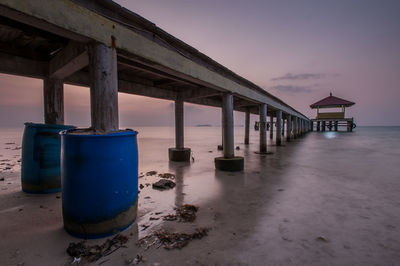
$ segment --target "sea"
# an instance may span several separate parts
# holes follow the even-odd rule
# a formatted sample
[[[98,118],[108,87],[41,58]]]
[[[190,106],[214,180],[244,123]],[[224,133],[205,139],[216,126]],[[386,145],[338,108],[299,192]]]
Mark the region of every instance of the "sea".
[[[139,171],[140,197],[138,211],[137,229],[139,238],[162,226],[163,222],[157,215],[170,213],[177,205],[194,204],[206,213],[197,224],[203,224],[227,234],[242,234],[240,244],[232,245],[223,237],[216,239],[215,245],[225,246],[231,257],[219,256],[216,263],[244,262],[254,266],[265,260],[285,266],[284,258],[290,258],[289,265],[399,265],[400,257],[400,127],[358,127],[352,132],[311,132],[288,143],[284,137],[281,147],[275,145],[276,131],[272,140],[267,133],[268,155],[257,154],[259,146],[259,132],[251,129],[249,146],[244,144],[244,127],[235,127],[235,155],[244,157],[245,171],[237,173],[228,173],[215,170],[214,158],[223,155],[216,147],[221,144],[221,127],[185,127],[185,146],[192,149],[191,161],[187,163],[176,163],[168,161],[168,148],[175,146],[174,127],[126,127],[138,131]],[[20,190],[19,174],[23,128],[0,128],[0,178],[5,178],[0,184],[2,196],[12,190]],[[158,174],[171,173],[175,175],[176,188],[161,193],[152,189],[151,184],[159,179]],[[146,175],[151,171],[156,171],[158,175]],[[238,247],[247,252],[235,252]]]

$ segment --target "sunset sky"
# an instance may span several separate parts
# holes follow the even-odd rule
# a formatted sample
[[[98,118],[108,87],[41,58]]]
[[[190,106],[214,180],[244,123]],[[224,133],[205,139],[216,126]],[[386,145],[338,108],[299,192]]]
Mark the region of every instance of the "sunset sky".
[[[357,103],[347,110],[347,116],[354,117],[357,125],[400,125],[400,1],[378,0],[373,1],[365,0],[297,0],[256,1],[234,0],[170,0],[166,1],[136,0],[119,0],[118,3],[155,23],[161,28],[283,100],[307,116],[314,117],[315,112],[309,108],[310,104],[328,96],[330,91],[334,95]],[[0,74],[0,126],[21,126],[25,121],[42,122],[42,81],[38,80]],[[173,105],[171,101],[165,101],[136,96],[119,94],[119,107],[121,126],[147,126],[151,125],[170,126],[174,125]],[[66,123],[81,126],[90,126],[89,89],[65,85],[65,111]],[[220,125],[220,110],[216,108],[191,105],[186,105],[185,120],[187,125],[206,124]],[[243,124],[243,114],[235,113],[236,123]]]

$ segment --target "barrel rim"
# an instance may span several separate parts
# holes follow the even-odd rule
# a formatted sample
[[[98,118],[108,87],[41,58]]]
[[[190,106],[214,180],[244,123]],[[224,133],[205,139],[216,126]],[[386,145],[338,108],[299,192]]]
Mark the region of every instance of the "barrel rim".
[[[139,132],[128,128],[114,132],[109,133],[97,134],[94,133],[90,134],[89,133],[83,134],[76,133],[72,134],[70,134],[77,130],[88,129],[88,130],[91,128],[70,128],[72,129],[63,130],[59,132],[60,135],[64,137],[64,136],[73,137],[86,137],[90,138],[109,137],[113,137],[132,136],[136,136]]]
[[[26,122],[24,123],[25,127],[40,128],[47,128],[64,129],[75,129],[76,127],[77,126],[69,125],[54,124],[36,123],[30,122]]]

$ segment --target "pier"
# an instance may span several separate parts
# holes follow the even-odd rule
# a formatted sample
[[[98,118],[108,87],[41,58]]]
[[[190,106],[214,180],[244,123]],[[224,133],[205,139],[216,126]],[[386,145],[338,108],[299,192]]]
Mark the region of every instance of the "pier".
[[[189,162],[191,158],[191,148],[186,146],[184,140],[184,104],[189,103],[222,108],[222,139],[223,155],[213,159],[216,170],[233,172],[245,170],[245,157],[235,156],[234,137],[234,111],[246,112],[244,143],[249,144],[250,114],[258,115],[260,122],[258,155],[271,154],[267,149],[267,116],[270,120],[270,145],[274,139],[273,132],[277,132],[274,145],[281,146],[286,131],[286,140],[295,139],[310,131],[310,120],[285,102],[225,67],[159,28],[151,22],[111,1],[63,0],[24,1],[0,0],[0,43],[1,73],[38,78],[43,80],[44,125],[64,125],[64,84],[90,87],[90,102],[91,126],[85,129],[71,129],[61,132],[61,174],[53,174],[54,180],[49,180],[57,189],[61,189],[60,178],[63,184],[63,216],[65,229],[73,235],[80,237],[102,237],[123,230],[134,222],[136,215],[138,192],[137,187],[137,170],[136,131],[119,129],[118,92],[173,101],[175,105],[175,146],[168,149],[168,160],[176,162]],[[45,184],[34,193],[47,192]],[[92,198],[101,199],[102,203],[90,203]],[[103,210],[102,205],[111,205],[108,213]],[[22,165],[29,163],[27,157],[22,157]],[[56,141],[54,151],[59,155],[59,147]],[[113,192],[127,188],[123,195]],[[41,158],[41,165],[46,165],[46,159]],[[38,141],[33,137],[25,143]],[[76,202],[81,202],[79,209],[75,208]],[[59,135],[52,133],[55,140]]]
[[[169,158],[174,161],[189,161],[190,149],[184,145],[183,107],[185,102],[221,108],[223,115],[224,147],[224,158],[234,158],[233,135],[233,110],[245,112],[247,116],[251,114],[270,116],[272,122],[275,116],[281,129],[281,118],[291,117],[294,122],[293,139],[306,130],[300,126],[311,120],[275,96],[235,73],[159,28],[151,22],[128,10],[110,1],[74,1],[62,0],[28,1],[20,2],[1,0],[0,5],[1,27],[0,25],[1,49],[0,53],[1,61],[0,72],[10,74],[44,79],[44,122],[50,124],[64,124],[63,83],[90,87],[92,129],[97,132],[111,132],[119,129],[117,92],[120,92],[170,100],[175,103],[176,145],[169,150]],[[260,133],[260,153],[266,149],[264,135]],[[280,134],[277,134],[277,146],[281,141]],[[63,17],[59,16],[59,11],[63,9]],[[249,130],[247,119],[245,130]],[[245,142],[249,142],[247,132]]]

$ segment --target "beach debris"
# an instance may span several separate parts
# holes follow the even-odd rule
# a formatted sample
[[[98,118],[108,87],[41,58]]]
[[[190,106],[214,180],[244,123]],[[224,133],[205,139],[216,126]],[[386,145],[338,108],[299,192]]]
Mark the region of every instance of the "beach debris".
[[[175,179],[176,176],[174,174],[168,173],[161,173],[157,175],[161,178],[170,179]]]
[[[240,150],[240,147],[238,146],[236,146],[236,150]]]
[[[281,189],[277,189],[277,191],[281,192],[285,190],[286,189],[279,188]]]
[[[164,212],[155,212],[155,215],[159,215],[163,213]]]
[[[142,185],[141,183],[139,186],[140,189],[143,189],[144,187],[143,183]]]
[[[143,257],[143,256],[139,254],[138,253],[134,259],[131,259],[125,260],[125,265],[128,266],[137,265],[141,262],[145,262],[146,261]]]
[[[158,220],[161,218],[157,217],[150,217],[149,219],[150,221],[154,220]]]
[[[107,239],[102,245],[98,245],[88,246],[85,241],[74,243],[70,243],[66,251],[68,255],[76,259],[82,259],[89,262],[95,262],[101,258],[109,255],[117,250],[122,247],[126,247],[125,245],[128,241],[128,237],[118,234],[111,239]]]
[[[155,183],[152,184],[152,188],[154,189],[161,190],[165,190],[174,188],[177,185],[174,182],[168,179],[161,179]]]
[[[223,146],[222,145],[218,145],[217,148],[219,150],[223,150]]]
[[[209,149],[208,153],[212,153],[214,151],[210,150]]]
[[[207,235],[210,229],[208,228],[198,228],[192,233],[184,233],[176,232],[172,233],[168,231],[162,229],[154,232],[143,238],[138,241],[138,246],[146,246],[146,250],[147,249],[154,245],[162,246],[168,250],[177,249],[181,249],[189,244],[189,242],[195,239],[200,239]]]
[[[153,176],[157,174],[157,171],[149,171],[148,173],[147,171],[145,175],[148,176]]]
[[[174,208],[176,212],[175,214],[170,214],[163,216],[163,220],[168,221],[190,222],[193,222],[196,218],[196,214],[199,208],[196,206],[188,204],[186,204],[182,206],[177,208]]]
[[[5,143],[5,145],[13,145],[17,143],[12,142],[7,142],[9,143]]]
[[[133,265],[137,265],[141,262],[142,262],[146,261],[144,260],[142,255],[138,254],[137,254],[135,258],[132,260],[131,261],[128,265],[127,263],[128,266]]]
[[[141,225],[142,229],[141,231],[143,231],[150,227],[150,225],[144,224]]]
[[[3,176],[1,179],[0,177],[0,181],[4,181],[5,180]]]
[[[329,243],[329,239],[327,239],[327,238],[323,236],[319,236],[315,239],[318,241],[327,243],[328,241]]]
[[[146,196],[146,197],[143,198],[145,199],[151,199],[151,197],[150,196]]]

